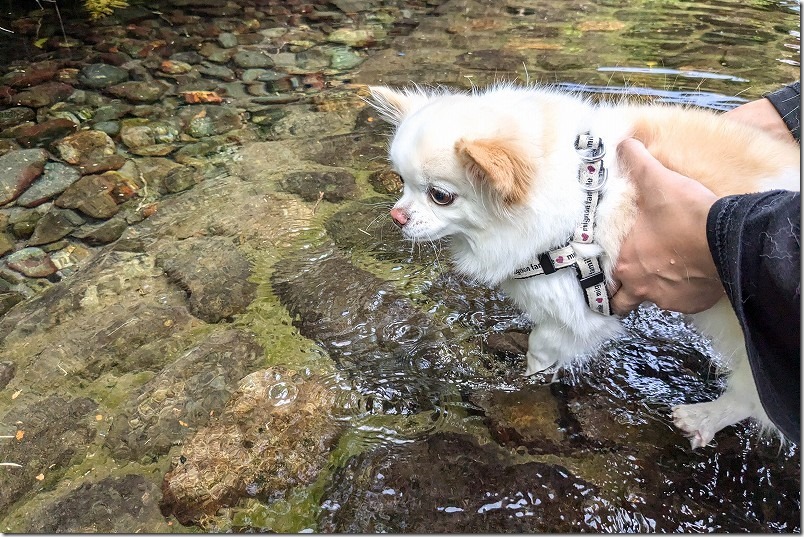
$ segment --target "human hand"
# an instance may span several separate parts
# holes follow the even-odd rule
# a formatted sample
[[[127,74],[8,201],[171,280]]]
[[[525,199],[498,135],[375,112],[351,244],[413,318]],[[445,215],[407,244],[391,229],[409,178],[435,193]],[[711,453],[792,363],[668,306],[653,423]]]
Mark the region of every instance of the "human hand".
[[[729,118],[758,128],[778,138],[793,142],[794,137],[774,106],[766,97],[741,105],[725,113],[723,117]]]
[[[651,301],[661,308],[686,313],[697,313],[714,305],[725,294],[710,252],[706,232],[706,223],[709,210],[718,197],[698,182],[666,168],[649,153],[643,144],[634,139],[627,139],[618,146],[618,155],[621,168],[627,173],[636,188],[637,215],[634,225],[622,244],[613,276],[615,280],[611,305],[614,312],[623,316],[645,301]]]

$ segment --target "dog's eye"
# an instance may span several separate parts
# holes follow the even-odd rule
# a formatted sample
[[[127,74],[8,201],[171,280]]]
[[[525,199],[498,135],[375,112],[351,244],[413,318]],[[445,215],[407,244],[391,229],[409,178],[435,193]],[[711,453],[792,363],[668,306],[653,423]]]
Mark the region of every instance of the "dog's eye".
[[[429,187],[428,194],[432,201],[438,205],[444,206],[449,205],[454,201],[455,195],[451,193],[441,189],[434,187]]]

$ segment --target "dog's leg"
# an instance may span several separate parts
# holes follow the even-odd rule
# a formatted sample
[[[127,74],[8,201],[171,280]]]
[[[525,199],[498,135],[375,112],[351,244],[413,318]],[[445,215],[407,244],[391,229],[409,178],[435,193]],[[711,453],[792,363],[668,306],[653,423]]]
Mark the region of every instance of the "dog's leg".
[[[551,354],[549,347],[545,343],[552,339],[551,334],[542,328],[536,327],[530,331],[528,342],[527,361],[527,368],[524,376],[529,376],[546,370],[558,362],[557,357]]]
[[[689,438],[692,449],[707,445],[719,430],[750,417],[766,420],[754,383],[747,357],[743,355],[734,360],[734,368],[730,376],[726,390],[723,395],[711,402],[675,406],[672,411],[672,418],[675,425]]]
[[[604,317],[587,309],[584,303],[579,317],[545,319],[535,325],[529,336],[528,344],[526,377],[549,369],[559,369],[569,364],[575,359],[591,351],[607,339],[617,334],[621,329],[621,324],[612,317]]]

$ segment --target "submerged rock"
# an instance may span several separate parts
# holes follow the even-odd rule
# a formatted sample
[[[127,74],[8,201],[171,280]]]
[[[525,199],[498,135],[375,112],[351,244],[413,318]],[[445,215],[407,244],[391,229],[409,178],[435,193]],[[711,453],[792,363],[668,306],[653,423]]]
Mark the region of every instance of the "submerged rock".
[[[34,207],[42,204],[60,194],[81,177],[81,173],[73,167],[57,162],[47,162],[44,166],[44,170],[41,176],[21,195],[16,199],[16,204],[25,207]]]
[[[157,485],[149,481],[143,476],[135,474],[127,474],[120,477],[109,476],[96,482],[88,481],[58,497],[51,503],[36,511],[29,516],[23,532],[35,533],[138,533],[169,532],[170,528],[159,511],[157,502],[160,493]]]
[[[163,455],[174,445],[179,444],[207,424],[211,416],[219,415],[238,386],[238,381],[263,358],[264,351],[253,335],[239,330],[228,329],[212,333],[196,342],[134,394],[113,422],[105,443],[117,460],[137,461]]]
[[[0,462],[19,463],[20,467],[3,467],[3,485],[0,489],[0,513],[5,513],[13,503],[32,491],[42,491],[54,486],[71,465],[82,460],[90,448],[90,444],[96,435],[95,416],[96,402],[86,398],[72,398],[58,395],[39,398],[31,397],[30,402],[17,402],[11,410],[0,419],[0,425],[3,431],[9,431],[15,438],[0,442]]]
[[[251,265],[249,261],[229,239],[221,237],[189,238],[163,250],[157,258],[158,265],[162,267],[170,279],[176,282],[188,293],[189,307],[193,314],[209,323],[215,323],[232,319],[234,315],[244,312],[249,303],[254,299],[257,285],[249,280],[251,273]]]
[[[254,497],[267,501],[281,497],[291,488],[311,484],[324,466],[328,454],[341,428],[333,416],[334,393],[315,376],[305,377],[291,370],[278,367],[255,372],[242,379],[238,389],[221,415],[197,433],[174,460],[172,468],[164,477],[162,508],[164,514],[171,514],[184,524],[197,521],[204,515],[214,515],[221,507],[233,505],[242,498]]]
[[[92,164],[93,162],[115,154],[116,148],[112,139],[104,132],[93,130],[85,130],[68,136],[58,141],[54,146],[63,160],[70,164],[86,167]]]
[[[340,533],[508,533],[577,532],[594,528],[584,521],[584,509],[598,498],[598,488],[560,465],[537,462],[516,463],[504,452],[492,445],[481,446],[471,436],[452,433],[436,433],[424,441],[393,449],[383,447],[351,459],[333,478],[323,497],[320,525],[322,531]]]
[[[78,81],[87,87],[101,89],[121,83],[128,80],[128,72],[120,67],[103,63],[97,63],[84,66],[78,74]]]
[[[49,276],[56,272],[57,268],[46,252],[39,248],[35,247],[26,247],[11,254],[7,257],[6,262],[9,267],[31,278],[41,278]]]
[[[0,157],[0,206],[17,198],[43,171],[48,158],[47,151],[40,149],[14,150]]]
[[[331,171],[318,171],[294,172],[286,175],[282,181],[282,186],[286,191],[297,194],[304,200],[311,202],[321,199],[331,202],[336,202],[355,198],[358,193],[354,176],[349,172],[342,170],[335,170]]]

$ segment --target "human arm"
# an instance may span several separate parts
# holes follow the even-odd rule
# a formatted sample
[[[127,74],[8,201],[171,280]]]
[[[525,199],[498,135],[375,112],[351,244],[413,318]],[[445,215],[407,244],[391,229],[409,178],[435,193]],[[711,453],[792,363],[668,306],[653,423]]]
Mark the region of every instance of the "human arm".
[[[629,175],[636,184],[639,214],[631,232],[622,244],[614,274],[612,310],[621,315],[633,310],[643,301],[651,301],[664,308],[687,313],[694,313],[710,308],[723,294],[710,277],[714,275],[711,257],[704,252],[703,243],[706,220],[703,209],[714,204],[714,195],[697,182],[666,169],[648,153],[642,144],[633,140],[625,140],[618,149],[621,164],[630,170]],[[800,82],[796,82],[769,94],[764,98],[744,104],[726,113],[726,117],[756,126],[784,139],[800,139]],[[678,265],[679,259],[685,260],[684,264]]]
[[[800,82],[795,82],[769,94],[763,98],[749,102],[726,112],[724,116],[759,128],[779,138],[787,140],[794,139],[800,142]]]

